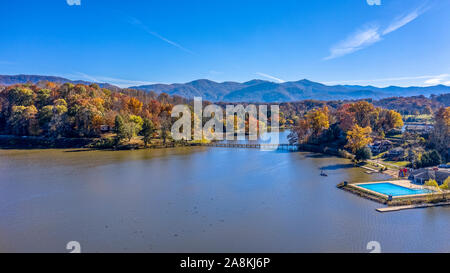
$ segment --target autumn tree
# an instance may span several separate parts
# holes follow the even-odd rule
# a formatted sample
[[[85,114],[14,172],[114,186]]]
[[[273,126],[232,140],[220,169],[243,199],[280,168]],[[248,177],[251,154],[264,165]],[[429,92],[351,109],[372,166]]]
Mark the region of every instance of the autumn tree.
[[[310,125],[306,119],[303,119],[299,120],[297,125],[293,128],[293,132],[289,135],[289,142],[293,144],[294,143],[302,143],[307,141],[310,135]]]
[[[353,106],[350,104],[345,104],[338,109],[337,113],[337,117],[339,124],[339,126],[343,132],[347,132],[347,131],[351,130],[356,122],[355,115],[355,113],[349,109]]]
[[[172,120],[165,118],[165,114],[170,116],[174,101],[178,104],[189,104],[187,100],[181,97],[172,97],[166,94],[158,95],[153,92],[146,92],[138,90],[124,89],[119,91],[101,88],[96,84],[87,85],[81,84],[76,85],[69,83],[60,84],[48,82],[41,82],[35,85],[30,84],[18,85],[8,87],[0,86],[0,127],[2,132],[20,135],[42,134],[46,136],[83,137],[96,137],[100,135],[102,125],[115,126],[116,116],[120,115],[123,119],[123,126],[120,126],[120,136],[124,139],[130,139],[142,129],[144,118],[149,119],[155,128],[159,128],[165,119],[170,126]],[[167,129],[163,134],[167,139]]]
[[[359,101],[355,103],[354,103],[349,107],[349,111],[353,112],[356,124],[360,126],[360,127],[364,127],[371,126],[371,122],[375,119],[375,117],[377,114],[375,107],[370,103],[366,101]]]
[[[130,141],[132,137],[137,136],[138,133],[141,132],[143,127],[144,121],[140,116],[134,115],[130,115],[128,121],[127,123],[126,121],[126,125],[130,127],[129,129],[131,132],[130,131],[131,136],[129,139]]]
[[[47,89],[41,89],[36,92],[36,101],[35,103],[38,108],[51,104],[51,90]]]
[[[57,137],[64,136],[68,130],[66,116],[67,118],[67,112],[68,110],[64,100],[62,98],[61,100],[57,100],[54,105],[52,111],[53,109],[52,117],[48,125],[48,130],[49,134],[55,137]]]
[[[403,120],[401,114],[393,110],[384,110],[380,111],[382,112],[380,119],[381,126],[384,131],[388,131],[395,128],[400,128],[404,126]]]
[[[368,126],[364,128],[356,124],[357,125],[354,125],[353,129],[348,132],[347,133],[347,139],[348,143],[347,143],[346,147],[351,149],[352,152],[355,153],[360,149],[367,146],[372,140],[370,136],[370,135],[372,131],[370,127]]]
[[[142,102],[135,98],[130,98],[128,102],[128,107],[131,113],[135,115],[139,114],[142,110],[143,104]]]
[[[39,128],[38,123],[36,117],[38,112],[35,106],[31,105],[32,106],[13,106],[11,114],[8,121],[8,125],[13,133],[17,135],[37,135],[39,132]]]
[[[74,113],[74,117],[75,127],[77,130],[77,134],[83,137],[88,137],[97,135],[101,122],[98,118],[102,116],[102,113],[93,105],[88,102],[86,103],[82,103],[76,107]]]
[[[35,95],[33,91],[31,89],[24,87],[19,87],[9,90],[8,94],[8,98],[10,102],[12,105],[23,106],[29,106],[33,104],[34,95]]]
[[[66,122],[65,117],[68,110],[66,102],[62,99],[59,99],[54,102],[54,105],[47,105],[42,107],[38,114],[38,119],[40,127],[46,132],[54,136],[64,136],[66,129]]]
[[[328,118],[329,112],[328,107],[324,106],[323,108],[316,109],[309,112],[306,116],[307,121],[309,124],[312,131],[312,135],[316,137],[324,130],[328,129],[330,125],[329,120],[329,116]]]

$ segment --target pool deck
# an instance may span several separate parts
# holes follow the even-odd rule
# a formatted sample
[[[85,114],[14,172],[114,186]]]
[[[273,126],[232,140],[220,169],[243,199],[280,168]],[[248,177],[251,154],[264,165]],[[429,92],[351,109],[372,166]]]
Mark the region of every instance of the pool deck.
[[[428,187],[412,184],[410,180],[393,180],[391,181],[384,181],[370,182],[351,184],[347,185],[350,187],[356,188],[357,190],[366,192],[377,196],[383,198],[387,200],[389,197],[388,195],[365,188],[359,186],[361,185],[368,184],[377,184],[388,183],[392,184],[411,189],[425,189]],[[422,193],[424,194],[402,195],[396,196],[392,196],[393,199],[413,197],[417,197],[426,196],[430,194],[431,193]],[[434,190],[430,189],[432,192],[436,192]]]
[[[391,180],[389,181],[378,181],[359,183],[350,183],[344,182],[337,185],[338,188],[359,196],[388,206],[387,208],[380,209],[376,211],[383,212],[396,211],[408,209],[441,206],[446,206],[450,199],[450,191],[446,191],[440,192],[435,189],[428,187],[414,184],[409,180]],[[404,195],[392,196],[392,199],[388,195],[365,188],[360,186],[366,184],[376,184],[378,183],[388,183],[412,189],[427,189],[431,191],[430,193],[423,193],[408,195]]]
[[[387,212],[391,212],[405,210],[422,208],[426,208],[444,206],[449,206],[450,204],[450,202],[441,202],[443,203],[429,204],[425,204],[411,205],[399,206],[380,208],[376,209],[376,211],[383,213]]]

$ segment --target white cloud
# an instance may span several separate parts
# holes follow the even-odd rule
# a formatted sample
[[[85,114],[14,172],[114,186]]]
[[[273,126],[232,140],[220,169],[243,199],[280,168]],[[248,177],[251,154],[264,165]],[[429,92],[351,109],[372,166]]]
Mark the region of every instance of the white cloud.
[[[76,5],[76,6],[80,6],[81,4],[81,0],[66,0],[67,4],[71,6]]]
[[[381,40],[381,37],[377,30],[380,29],[376,26],[367,27],[363,30],[358,31],[350,36],[345,40],[342,41],[330,49],[330,55],[324,59],[328,60],[336,58],[355,52],[371,45]]]
[[[450,78],[450,74],[442,74],[433,77],[425,81],[425,85],[437,85],[441,84],[448,85],[450,82],[450,81],[448,81]]]
[[[361,85],[376,84],[380,84],[384,86],[395,83],[397,85],[399,84],[405,87],[405,85],[410,86],[414,82],[420,85],[435,85],[440,84],[449,85],[450,74],[442,74],[438,75],[432,75],[410,76],[401,77],[381,78],[376,79],[356,80],[347,80],[341,81],[323,82],[327,85],[348,84]],[[401,83],[406,83],[404,84],[400,84]]]
[[[259,72],[255,73],[255,74],[269,79],[275,81],[279,83],[284,83],[285,81],[279,78],[263,73]]]
[[[221,75],[225,73],[223,72],[214,70],[210,70],[209,73],[209,74],[214,75]]]
[[[383,31],[383,35],[385,35],[397,30],[402,27],[406,25],[414,20],[419,17],[420,14],[419,10],[416,10],[402,17],[399,17],[395,20]]]
[[[424,82],[425,84],[430,85],[436,85],[440,83],[441,81],[441,79],[435,78],[431,79],[430,79]]]
[[[149,34],[167,43],[180,49],[181,50],[186,52],[190,54],[195,54],[192,51],[184,47],[177,43],[170,40],[151,30],[138,19],[134,17],[130,17],[130,24],[134,25],[139,27]]]
[[[131,80],[115,78],[111,77],[103,76],[94,76],[90,75],[80,72],[79,72],[75,74],[77,75],[72,75],[69,77],[74,78],[80,78],[87,81],[99,83],[107,83],[118,86],[118,87],[125,88],[132,86],[148,85],[155,84],[154,82],[144,81]]]
[[[330,49],[330,55],[323,60],[328,60],[338,58],[357,51],[367,47],[382,40],[383,36],[393,32],[413,21],[427,10],[424,8],[419,8],[404,16],[401,16],[394,20],[385,30],[381,32],[378,26],[374,25],[366,27],[362,30],[356,32]]]

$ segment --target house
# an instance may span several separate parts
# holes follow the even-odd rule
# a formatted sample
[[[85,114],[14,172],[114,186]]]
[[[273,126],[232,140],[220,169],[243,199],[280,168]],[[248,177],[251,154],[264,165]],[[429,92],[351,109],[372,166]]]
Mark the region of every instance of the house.
[[[438,168],[424,168],[422,169],[414,170],[410,172],[409,179],[413,181],[418,184],[423,184],[427,181],[431,179],[432,179],[436,180],[439,185],[443,184],[443,183],[450,175],[450,169]]]
[[[404,126],[404,128],[406,132],[418,134],[423,134],[428,133],[433,129],[433,125],[423,124],[409,124]]]
[[[373,154],[378,154],[384,152],[388,150],[392,147],[392,142],[387,140],[382,140],[380,141],[376,141],[371,145],[369,145],[369,147],[371,150]]]
[[[388,152],[388,153],[384,155],[384,159],[385,158],[389,160],[396,161],[403,160],[405,156],[405,151],[403,148],[399,147],[396,148],[392,149]]]

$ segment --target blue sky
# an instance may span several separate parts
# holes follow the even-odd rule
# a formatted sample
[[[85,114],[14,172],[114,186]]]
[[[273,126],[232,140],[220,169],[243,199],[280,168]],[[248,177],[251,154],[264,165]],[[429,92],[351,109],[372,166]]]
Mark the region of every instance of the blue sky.
[[[124,86],[152,83],[186,82],[202,78],[218,81],[246,81],[257,78],[278,82],[308,79],[328,84],[370,84],[378,86],[398,85],[402,86],[419,85],[450,84],[450,1],[428,0],[281,0],[277,1],[259,0],[173,0],[149,1],[89,0],[16,0],[2,3],[0,22],[0,74],[31,74],[64,76],[70,78],[112,83]],[[369,5],[368,2],[380,2],[380,5]]]

